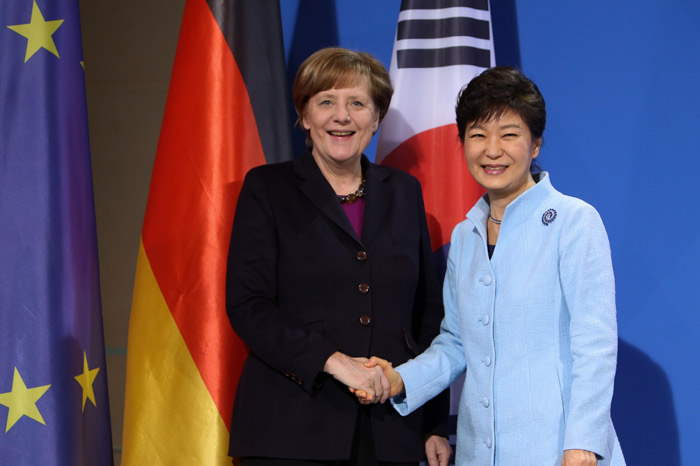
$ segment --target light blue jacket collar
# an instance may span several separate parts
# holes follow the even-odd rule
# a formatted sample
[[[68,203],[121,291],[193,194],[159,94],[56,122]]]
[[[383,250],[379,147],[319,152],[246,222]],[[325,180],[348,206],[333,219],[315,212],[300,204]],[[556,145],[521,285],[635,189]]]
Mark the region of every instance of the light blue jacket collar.
[[[555,190],[551,184],[548,172],[544,171],[533,176],[536,182],[535,186],[523,192],[506,207],[502,221],[504,225],[511,229],[531,216],[533,211],[546,199],[552,194]],[[486,227],[486,223],[490,210],[487,193],[471,208],[467,215],[467,219],[471,221],[481,236],[485,239],[487,238]]]

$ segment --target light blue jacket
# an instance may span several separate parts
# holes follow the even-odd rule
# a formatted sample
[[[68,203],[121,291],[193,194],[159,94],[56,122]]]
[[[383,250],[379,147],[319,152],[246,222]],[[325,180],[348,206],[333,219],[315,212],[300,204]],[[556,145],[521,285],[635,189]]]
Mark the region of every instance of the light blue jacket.
[[[545,171],[536,185],[519,196],[506,208],[492,260],[488,258],[486,226],[490,207],[482,197],[453,232],[444,289],[445,316],[440,333],[424,353],[397,368],[406,386],[406,396],[391,400],[396,409],[404,416],[437,395],[467,370],[458,413],[456,464],[474,466],[560,466],[564,449],[584,449],[598,454],[600,466],[625,464],[610,416],[617,352],[617,335],[614,279],[608,239],[600,217],[594,208],[578,199],[563,195],[553,188]]]

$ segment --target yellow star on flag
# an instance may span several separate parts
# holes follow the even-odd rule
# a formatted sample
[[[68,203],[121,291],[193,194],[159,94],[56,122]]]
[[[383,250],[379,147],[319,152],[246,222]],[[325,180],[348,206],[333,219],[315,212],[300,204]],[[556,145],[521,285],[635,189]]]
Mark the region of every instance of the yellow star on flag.
[[[36,405],[37,402],[51,386],[48,385],[32,388],[27,388],[17,368],[15,367],[11,392],[3,393],[0,394],[0,404],[7,406],[9,410],[5,432],[7,433],[22,416],[26,416],[37,421],[45,426],[43,418]]]
[[[93,383],[100,368],[89,369],[85,351],[84,354],[83,373],[74,377],[81,386],[83,390],[82,405],[83,413],[87,398],[89,399],[95,407],[96,404],[93,387]]]
[[[42,47],[55,55],[60,58],[52,36],[65,20],[59,20],[45,21],[43,16],[35,0],[33,4],[30,23],[17,25],[7,26],[10,29],[28,39],[25,57],[25,63]]]

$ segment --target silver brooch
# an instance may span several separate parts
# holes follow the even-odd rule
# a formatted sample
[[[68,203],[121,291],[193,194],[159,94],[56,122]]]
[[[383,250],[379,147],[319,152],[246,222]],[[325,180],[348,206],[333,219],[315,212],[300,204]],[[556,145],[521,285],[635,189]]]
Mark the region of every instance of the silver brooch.
[[[546,226],[547,226],[555,220],[557,216],[557,211],[553,209],[549,209],[543,214],[542,219],[542,223]]]

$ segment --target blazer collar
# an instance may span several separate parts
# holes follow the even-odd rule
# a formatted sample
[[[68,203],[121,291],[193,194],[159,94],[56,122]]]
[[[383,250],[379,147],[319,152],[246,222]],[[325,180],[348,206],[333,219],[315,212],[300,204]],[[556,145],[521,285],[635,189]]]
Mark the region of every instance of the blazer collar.
[[[363,169],[367,183],[366,188],[366,202],[363,222],[362,241],[365,244],[370,244],[378,230],[392,202],[394,194],[394,188],[384,181],[390,176],[390,171],[381,166],[370,163],[367,158],[363,155]]]
[[[363,223],[362,238],[358,238],[344,210],[338,201],[334,191],[317,166],[309,151],[294,160],[294,172],[303,180],[300,186],[301,190],[318,209],[361,245],[369,244],[377,231],[393,197],[393,189],[383,181],[391,175],[389,171],[380,166],[370,163],[366,156],[362,156],[362,168],[367,183],[366,188],[365,209]]]
[[[536,184],[532,187],[521,194],[508,205],[505,210],[502,221],[505,221],[500,230],[499,237],[502,236],[506,227],[510,229],[531,218],[535,209],[554,192],[556,192],[551,183],[548,172],[544,171],[533,175]],[[487,193],[483,195],[477,202],[468,213],[467,217],[474,225],[482,236],[486,239],[486,224],[490,210]]]

